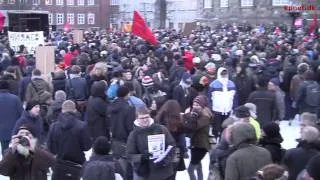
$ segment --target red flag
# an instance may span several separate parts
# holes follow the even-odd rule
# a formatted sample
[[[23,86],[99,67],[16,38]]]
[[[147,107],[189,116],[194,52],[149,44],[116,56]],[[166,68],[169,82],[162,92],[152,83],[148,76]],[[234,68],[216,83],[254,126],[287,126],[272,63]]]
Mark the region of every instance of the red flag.
[[[138,11],[134,11],[133,23],[132,28],[132,33],[135,35],[140,37],[154,45],[158,44],[157,43],[157,39],[150,29],[147,25],[145,21],[142,17]]]
[[[64,31],[67,32],[71,31],[71,25],[68,21],[64,26]]]
[[[310,23],[309,33],[310,35],[314,35],[315,33],[315,32],[317,25],[317,15],[314,15],[313,18],[313,20],[311,24]]]
[[[5,15],[4,17],[3,13],[0,12],[0,30],[1,32],[4,26],[5,20]]]

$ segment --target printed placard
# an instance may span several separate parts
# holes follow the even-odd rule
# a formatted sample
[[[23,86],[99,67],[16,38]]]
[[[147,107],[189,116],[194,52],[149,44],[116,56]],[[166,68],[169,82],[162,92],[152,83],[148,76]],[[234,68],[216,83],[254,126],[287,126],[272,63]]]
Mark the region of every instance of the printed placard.
[[[13,32],[9,31],[8,33],[10,46],[15,52],[18,52],[21,45],[24,45],[26,48],[29,54],[34,54],[37,47],[41,46],[39,45],[44,45],[44,35],[43,31],[27,32]]]

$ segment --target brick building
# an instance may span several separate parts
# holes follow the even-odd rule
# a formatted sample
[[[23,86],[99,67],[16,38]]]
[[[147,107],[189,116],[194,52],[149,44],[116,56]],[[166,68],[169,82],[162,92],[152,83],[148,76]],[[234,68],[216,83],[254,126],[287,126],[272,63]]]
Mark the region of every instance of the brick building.
[[[104,29],[109,28],[110,20],[110,0],[0,0],[0,10],[39,10],[46,11],[50,12],[49,17],[49,25],[56,25],[58,29],[63,29],[64,24],[68,22],[72,25],[72,28],[77,29],[100,28]]]

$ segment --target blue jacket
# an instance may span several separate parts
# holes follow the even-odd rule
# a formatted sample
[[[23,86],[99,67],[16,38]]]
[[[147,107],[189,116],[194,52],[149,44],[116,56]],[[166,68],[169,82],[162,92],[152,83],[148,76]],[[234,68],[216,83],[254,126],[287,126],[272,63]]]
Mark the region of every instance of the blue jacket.
[[[30,114],[30,112],[24,111],[22,115],[18,120],[15,125],[14,130],[13,128],[12,135],[18,134],[17,133],[20,126],[25,125],[30,126],[34,131],[34,132],[33,136],[39,139],[40,141],[41,137],[41,134],[43,130],[43,122],[40,116],[35,117]]]
[[[218,73],[218,78],[210,84],[209,89],[208,95],[209,103],[209,107],[210,107],[212,111],[217,112],[224,114],[230,113],[229,112],[233,110],[234,104],[236,91],[236,87],[234,83],[232,81],[228,80],[228,82],[224,86],[220,79],[221,75],[221,72],[226,68],[219,68]]]
[[[17,121],[20,117],[23,111],[23,107],[21,102],[19,98],[15,95],[9,93],[9,90],[0,90],[0,115],[1,113],[0,120],[0,140],[11,140],[11,133]]]
[[[141,99],[134,96],[129,96],[129,100],[128,101],[129,105],[134,107],[137,108],[142,107],[146,107],[146,105]]]

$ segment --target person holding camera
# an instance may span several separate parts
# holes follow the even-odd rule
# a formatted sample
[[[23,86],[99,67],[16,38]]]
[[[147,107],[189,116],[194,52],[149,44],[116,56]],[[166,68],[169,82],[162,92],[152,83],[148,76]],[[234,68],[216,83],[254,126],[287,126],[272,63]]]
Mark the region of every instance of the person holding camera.
[[[18,133],[13,136],[8,150],[3,157],[0,163],[0,174],[5,176],[9,176],[11,180],[47,180],[47,174],[49,167],[52,167],[55,162],[55,159],[53,155],[45,149],[38,145],[37,140],[34,136],[34,131],[31,126],[23,125],[18,128]]]

